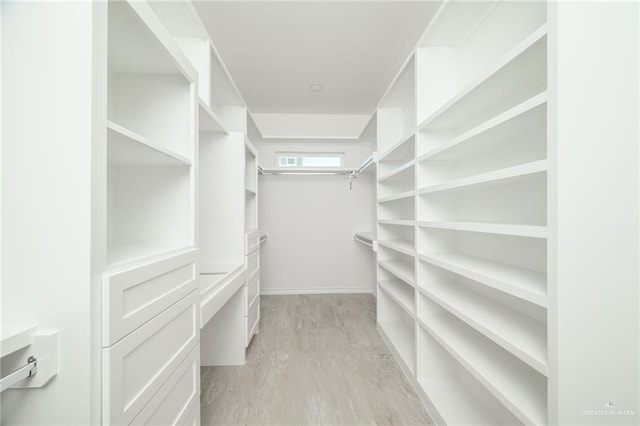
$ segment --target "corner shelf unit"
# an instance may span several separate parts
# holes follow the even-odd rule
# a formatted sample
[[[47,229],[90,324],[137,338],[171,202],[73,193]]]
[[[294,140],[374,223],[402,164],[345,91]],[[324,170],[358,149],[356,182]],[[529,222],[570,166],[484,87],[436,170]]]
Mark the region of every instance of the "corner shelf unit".
[[[378,322],[381,333],[436,421],[443,424],[546,424],[548,415],[547,396],[549,364],[547,263],[549,162],[547,152],[547,33],[546,2],[483,1],[479,2],[445,1],[380,103],[376,114],[379,150],[377,189],[378,199]]]

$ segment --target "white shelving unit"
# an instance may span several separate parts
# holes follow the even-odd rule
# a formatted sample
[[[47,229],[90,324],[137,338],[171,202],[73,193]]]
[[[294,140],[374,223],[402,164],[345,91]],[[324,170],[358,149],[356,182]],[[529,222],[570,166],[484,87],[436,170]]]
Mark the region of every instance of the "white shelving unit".
[[[192,192],[195,177],[192,165],[194,154],[194,104],[192,72],[170,37],[143,5],[135,7],[125,2],[109,5],[108,12],[108,97],[107,152],[108,173],[107,210],[108,263],[112,265],[184,248],[194,244],[194,231],[192,217],[194,206]],[[144,13],[145,20],[141,22],[139,13]]]
[[[198,156],[199,163],[198,188],[198,241],[200,250],[201,309],[203,314],[202,345],[202,365],[236,365],[245,363],[245,350],[247,343],[247,325],[249,314],[249,292],[255,290],[254,276],[245,252],[246,230],[257,230],[257,152],[247,137],[247,112],[245,104],[192,3],[152,1],[151,7],[166,27],[181,51],[198,72],[198,115],[199,133]]]
[[[386,93],[377,110],[379,163],[378,168],[378,322],[382,333],[437,421],[446,424],[543,424],[547,423],[548,325],[547,245],[548,177],[551,166],[547,158],[547,45],[546,2],[470,2],[448,1],[444,3]]]
[[[197,261],[195,212],[197,116],[197,73],[162,23],[146,2],[110,2],[105,6],[107,33],[106,175],[106,267],[102,272],[101,294],[102,362],[101,373],[103,404],[101,414],[103,423],[129,423],[145,418],[164,423],[186,411],[198,414],[197,403],[198,377],[193,375],[198,363],[200,318],[196,315],[198,303]],[[130,377],[126,371],[139,371],[137,377]]]

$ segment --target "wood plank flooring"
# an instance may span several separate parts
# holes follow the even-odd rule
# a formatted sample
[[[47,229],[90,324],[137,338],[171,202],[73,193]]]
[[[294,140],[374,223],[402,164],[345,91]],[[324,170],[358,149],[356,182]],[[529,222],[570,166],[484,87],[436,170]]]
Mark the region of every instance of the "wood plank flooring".
[[[262,296],[260,333],[254,338],[248,350],[248,360],[244,367],[202,367],[201,425],[271,424],[290,425],[328,424],[354,425],[373,424],[413,425],[434,424],[394,359],[383,343],[375,328],[375,299],[370,294],[342,295]]]

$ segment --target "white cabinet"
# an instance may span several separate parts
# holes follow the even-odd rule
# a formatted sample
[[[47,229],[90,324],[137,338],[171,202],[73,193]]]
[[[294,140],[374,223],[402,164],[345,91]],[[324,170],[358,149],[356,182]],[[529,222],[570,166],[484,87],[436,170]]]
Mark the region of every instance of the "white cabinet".
[[[198,292],[193,292],[112,346],[103,350],[103,421],[107,424],[129,424],[160,389],[192,350],[197,349],[199,343]]]
[[[197,250],[191,249],[133,267],[107,273],[103,279],[102,309],[103,313],[103,346],[110,346],[145,323],[188,294],[196,289],[198,285],[196,268]]]
[[[260,239],[261,235],[259,231],[247,232],[245,239],[246,245],[246,265],[248,278],[245,291],[246,339],[245,345],[248,346],[253,336],[257,333],[259,328],[260,308]]]
[[[172,424],[198,417],[200,319],[198,281],[198,251],[195,247],[196,129],[198,105],[197,92],[197,74],[175,41],[146,2],[108,2],[108,26],[106,135],[106,267],[102,275],[102,419],[105,424]]]
[[[142,410],[130,424],[135,425],[194,425],[199,424],[199,412],[198,408],[200,400],[200,367],[199,350],[195,347],[162,386],[153,398]]]

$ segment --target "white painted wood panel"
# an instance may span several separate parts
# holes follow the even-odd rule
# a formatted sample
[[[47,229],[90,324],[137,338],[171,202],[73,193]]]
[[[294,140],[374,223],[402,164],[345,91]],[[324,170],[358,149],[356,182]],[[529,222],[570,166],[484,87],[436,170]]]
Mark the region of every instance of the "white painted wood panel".
[[[177,301],[196,289],[198,285],[196,270],[197,249],[190,249],[132,268],[118,270],[104,275],[102,283],[102,306],[103,322],[102,343],[104,347],[110,346],[163,311]]]
[[[246,344],[247,348],[252,338],[257,332],[259,323],[260,311],[260,301],[258,296],[253,302],[252,306],[249,307],[249,312],[247,318],[247,331]]]
[[[261,235],[260,231],[252,231],[245,234],[246,241],[245,248],[245,254],[248,255],[256,250],[260,247],[260,235]]]
[[[254,301],[259,292],[259,284],[260,278],[258,272],[251,280],[248,284],[247,303],[249,305],[251,305]]]
[[[260,261],[260,251],[255,251],[247,256],[246,255],[247,265],[247,275],[251,280],[254,275],[259,273]]]
[[[133,420],[132,425],[151,425],[155,426],[166,425],[183,425],[192,424],[194,416],[199,413],[200,387],[198,377],[200,373],[199,347],[195,347],[151,400]]]
[[[198,345],[199,337],[199,326],[197,312],[198,292],[195,291],[113,346],[103,350],[103,423],[108,424],[129,424],[138,414],[182,362],[190,351]]]

